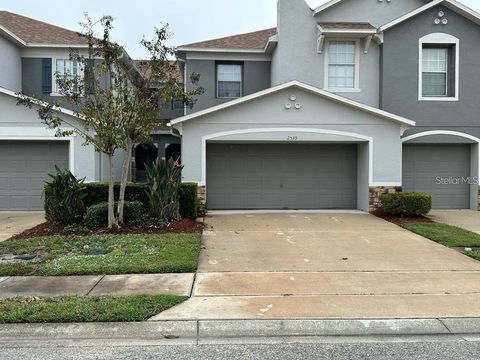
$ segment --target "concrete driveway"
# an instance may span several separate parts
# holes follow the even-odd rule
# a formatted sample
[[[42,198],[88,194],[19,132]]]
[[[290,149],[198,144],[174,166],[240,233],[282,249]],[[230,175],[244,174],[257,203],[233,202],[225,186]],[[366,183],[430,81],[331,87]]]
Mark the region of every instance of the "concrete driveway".
[[[45,222],[45,216],[43,212],[8,212],[0,211],[0,242],[4,241],[8,239],[14,235],[20,233],[41,223]]]
[[[480,234],[480,212],[471,210],[436,210],[429,213],[429,218],[436,222],[444,223],[466,229],[467,230],[478,233]]]
[[[480,316],[480,263],[453,250],[444,247],[371,215],[358,213],[321,214],[307,213],[288,214],[216,215],[207,218],[199,269],[194,286],[193,297],[186,302],[159,315],[152,320],[179,319],[267,319],[290,318],[395,318]]]

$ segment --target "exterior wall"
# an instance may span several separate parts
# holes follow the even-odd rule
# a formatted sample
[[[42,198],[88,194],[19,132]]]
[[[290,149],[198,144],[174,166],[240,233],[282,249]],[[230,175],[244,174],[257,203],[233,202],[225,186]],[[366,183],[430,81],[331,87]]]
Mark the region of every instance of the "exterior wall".
[[[428,1],[416,0],[394,0],[390,2],[386,1],[379,2],[379,0],[345,0],[331,7],[316,15],[316,20],[320,22],[368,22],[377,27],[385,24],[424,5]]]
[[[323,89],[325,85],[325,52],[317,54],[317,25],[318,19],[312,16],[312,12],[304,0],[280,0],[278,8],[278,44],[272,59],[272,86],[280,85],[289,81],[296,80]],[[360,92],[343,92],[339,95],[376,107],[379,107],[379,88],[380,78],[379,74],[380,62],[380,48],[373,40],[367,54],[364,54],[364,40],[360,40],[359,69]],[[353,4],[352,0],[345,3]],[[345,21],[352,21],[350,18]],[[357,40],[353,38],[347,40]]]
[[[362,144],[369,141],[365,138],[371,138],[373,142],[372,159],[368,158],[373,167],[362,173],[366,188],[376,185],[401,184],[401,159],[400,124],[389,121],[308,93],[296,88],[291,88],[259,99],[199,118],[182,123],[182,161],[185,166],[183,180],[197,182],[201,185],[205,184],[203,164],[203,138],[213,134],[238,130],[255,129],[250,133],[225,135],[215,141],[260,142],[287,142],[288,136],[296,137],[298,142],[352,142]],[[302,106],[300,110],[286,110],[285,105],[293,94]],[[368,200],[367,191],[362,195],[366,198],[358,203],[364,206]],[[365,152],[359,163],[364,165],[366,161]],[[268,132],[254,132],[266,128]],[[339,134],[335,132],[345,132],[351,135]],[[362,139],[353,134],[358,134]],[[365,180],[371,175],[371,179]]]
[[[31,139],[40,140],[43,138],[48,139],[54,138],[55,131],[47,129],[38,117],[35,107],[31,109],[21,106],[17,106],[17,99],[11,95],[0,94],[0,111],[2,115],[0,118],[0,139],[14,140],[18,139],[18,141]],[[74,172],[79,178],[84,178],[88,181],[96,181],[95,156],[95,152],[93,146],[83,146],[84,140],[79,136],[75,136],[73,140],[74,153]],[[77,120],[67,115],[63,115],[71,122],[76,122]]]
[[[480,48],[478,41],[480,37],[480,27],[461,16],[442,6],[437,6],[385,32],[383,51],[383,66],[382,109],[417,121],[417,126],[407,131],[404,136],[431,130],[452,130],[480,137],[480,121],[478,115],[480,111],[480,103],[478,99],[478,85],[480,81],[480,73],[478,69],[478,60],[480,56]],[[419,39],[427,34],[440,32],[452,35],[460,39],[459,101],[418,101],[418,93]],[[440,10],[444,11],[449,23],[445,26],[434,25],[434,20]]]
[[[205,89],[205,93],[198,97],[193,109],[187,109],[188,114],[215,106],[233,100],[231,99],[218,99],[216,96],[216,69],[215,60],[187,60],[186,68],[187,74],[195,73],[200,74],[200,81],[198,85]],[[244,61],[243,74],[243,95],[249,95],[271,87],[271,76],[270,61],[262,61]],[[187,80],[187,88],[191,90],[194,86]],[[242,58],[235,58],[235,61],[242,61]]]
[[[59,101],[60,98],[51,94],[42,93],[42,58],[34,57],[21,58],[22,78],[22,92],[48,102],[52,102]],[[61,102],[61,106],[68,109],[72,109],[72,106],[66,102]],[[106,78],[100,83],[105,86],[108,86]],[[56,55],[63,58],[68,58],[70,55]],[[54,75],[55,69],[53,64],[52,72]],[[51,59],[52,55],[44,57]],[[52,58],[53,63],[56,58]]]
[[[18,47],[9,41],[0,36],[0,70],[0,87],[2,87],[15,92],[21,91],[21,81],[22,77],[21,72],[21,60],[20,51]]]

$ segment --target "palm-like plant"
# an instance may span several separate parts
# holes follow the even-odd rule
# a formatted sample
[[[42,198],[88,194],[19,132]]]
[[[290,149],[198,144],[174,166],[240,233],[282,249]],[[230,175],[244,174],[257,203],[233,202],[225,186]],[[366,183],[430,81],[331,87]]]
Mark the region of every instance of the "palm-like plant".
[[[84,202],[83,201],[86,195],[84,183],[84,179],[78,179],[68,170],[62,170],[55,165],[57,174],[49,174],[51,181],[46,183],[44,188],[45,208],[46,216],[47,220],[53,223],[65,226],[73,224],[80,220],[85,210]]]
[[[176,220],[180,219],[179,202],[181,180],[181,176],[183,168],[178,162],[171,159],[167,161],[159,158],[154,164],[146,166],[148,177],[148,185],[146,191],[149,203],[149,210],[150,214],[153,218],[167,223]]]

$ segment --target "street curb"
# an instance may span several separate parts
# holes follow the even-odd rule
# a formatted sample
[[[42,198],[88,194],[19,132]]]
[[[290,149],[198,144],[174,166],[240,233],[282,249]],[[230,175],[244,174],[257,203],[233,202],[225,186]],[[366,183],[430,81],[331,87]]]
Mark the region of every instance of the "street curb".
[[[335,319],[313,320],[202,320],[174,321],[155,321],[132,323],[86,323],[64,324],[6,324],[0,325],[0,341],[29,340],[56,340],[135,339],[217,338],[254,337],[276,337],[303,336],[310,337],[361,336],[454,335],[480,334],[480,318],[434,318],[430,319]]]

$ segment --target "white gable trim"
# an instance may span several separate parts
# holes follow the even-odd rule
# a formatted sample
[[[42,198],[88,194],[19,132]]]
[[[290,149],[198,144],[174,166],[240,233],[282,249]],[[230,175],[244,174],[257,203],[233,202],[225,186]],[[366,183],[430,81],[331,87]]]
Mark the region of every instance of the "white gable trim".
[[[415,16],[429,9],[441,4],[467,18],[475,23],[480,25],[480,14],[462,4],[455,0],[434,0],[421,7],[394,20],[380,27],[379,30],[380,33],[385,31]]]
[[[168,126],[171,126],[203,116],[254,100],[264,96],[278,92],[291,87],[296,87],[311,93],[354,108],[404,125],[415,126],[416,122],[400,116],[360,103],[332,93],[297,81],[292,81],[287,83],[271,88],[234,100],[188,115],[178,118],[170,122]]]
[[[71,110],[61,107],[55,107],[54,110],[67,115],[80,119],[81,118],[77,115]],[[16,92],[0,87],[0,94],[4,94],[12,97],[19,98],[19,96]],[[32,103],[33,103],[40,106],[46,106],[47,104],[37,99],[31,98]]]
[[[321,5],[313,10],[313,16],[315,16],[319,13],[344,0],[331,0],[326,3],[322,5]]]

